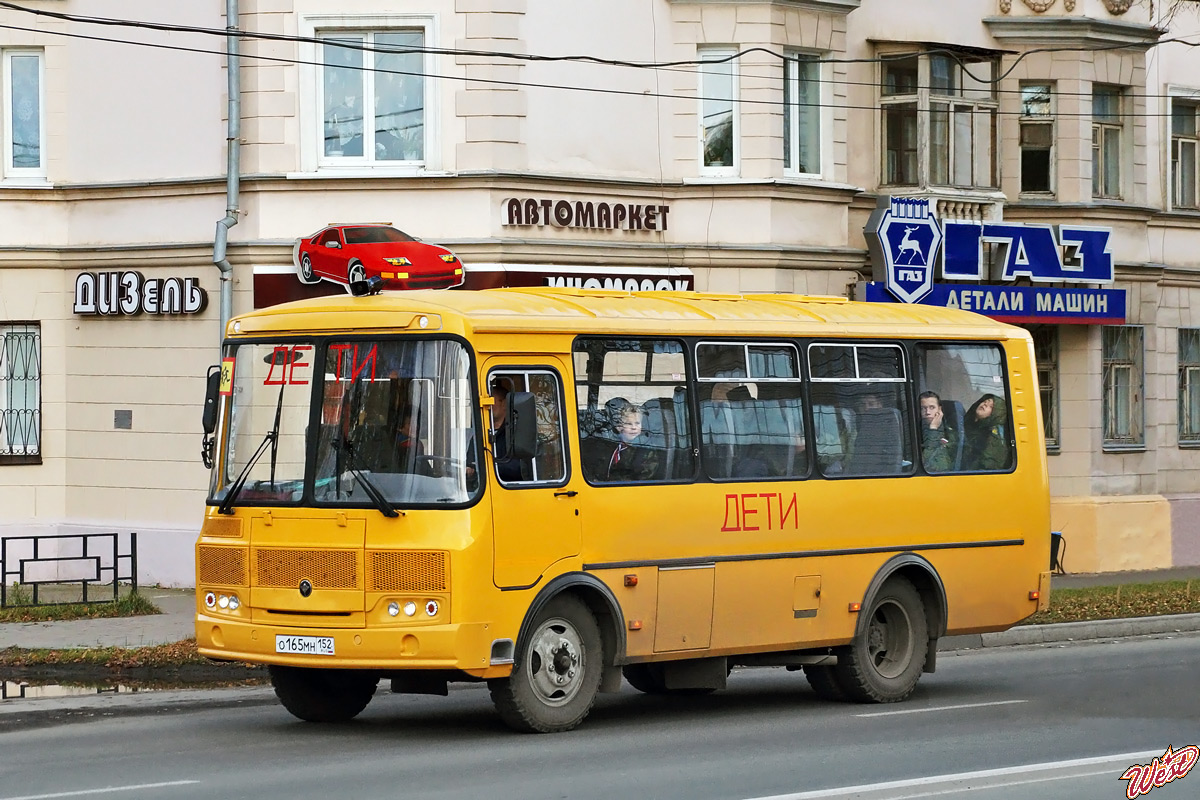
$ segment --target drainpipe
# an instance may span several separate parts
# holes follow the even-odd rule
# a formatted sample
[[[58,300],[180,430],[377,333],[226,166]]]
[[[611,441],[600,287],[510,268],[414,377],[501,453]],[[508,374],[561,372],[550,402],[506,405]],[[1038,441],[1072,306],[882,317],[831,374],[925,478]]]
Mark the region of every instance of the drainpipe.
[[[239,17],[238,0],[226,0],[227,36],[228,118],[227,147],[227,208],[225,217],[217,222],[214,248],[213,261],[220,271],[220,322],[219,339],[223,340],[232,311],[232,267],[226,256],[229,229],[238,223],[240,163],[240,70],[238,26]]]

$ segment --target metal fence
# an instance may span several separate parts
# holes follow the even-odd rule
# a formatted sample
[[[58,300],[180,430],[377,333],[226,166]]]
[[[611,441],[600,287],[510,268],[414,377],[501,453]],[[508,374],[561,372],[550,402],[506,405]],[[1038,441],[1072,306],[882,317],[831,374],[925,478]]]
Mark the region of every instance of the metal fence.
[[[98,602],[114,602],[120,599],[122,585],[128,585],[133,592],[137,592],[137,533],[105,533],[0,537],[0,608],[7,607]],[[121,548],[123,541],[127,548],[123,553]]]

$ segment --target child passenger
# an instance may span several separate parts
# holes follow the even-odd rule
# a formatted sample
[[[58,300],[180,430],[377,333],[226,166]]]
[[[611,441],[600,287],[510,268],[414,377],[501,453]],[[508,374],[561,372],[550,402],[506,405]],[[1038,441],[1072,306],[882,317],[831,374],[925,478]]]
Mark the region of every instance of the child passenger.
[[[642,481],[654,479],[658,465],[657,453],[647,447],[636,443],[642,433],[642,409],[632,404],[626,404],[618,409],[614,426],[618,439],[601,473],[602,479],[612,481]]]

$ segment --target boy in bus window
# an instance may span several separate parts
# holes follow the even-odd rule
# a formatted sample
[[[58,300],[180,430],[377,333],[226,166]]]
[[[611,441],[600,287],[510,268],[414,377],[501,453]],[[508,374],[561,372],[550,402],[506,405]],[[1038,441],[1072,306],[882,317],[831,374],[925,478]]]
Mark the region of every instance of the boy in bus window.
[[[642,408],[626,402],[617,412],[613,428],[619,437],[600,472],[603,480],[614,481],[642,481],[651,480],[655,477],[658,466],[658,457],[654,451],[636,443],[642,433]]]
[[[921,419],[922,449],[922,460],[927,473],[953,471],[958,445],[959,432],[950,426],[943,412],[940,396],[931,390],[919,394],[919,403]]]

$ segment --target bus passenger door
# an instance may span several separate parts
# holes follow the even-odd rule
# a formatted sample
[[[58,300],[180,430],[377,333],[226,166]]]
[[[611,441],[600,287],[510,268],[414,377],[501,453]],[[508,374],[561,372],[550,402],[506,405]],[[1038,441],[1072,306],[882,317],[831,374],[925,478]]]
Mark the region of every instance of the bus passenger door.
[[[577,471],[568,470],[568,451],[564,427],[563,383],[564,365],[555,359],[536,367],[506,364],[502,360],[494,359],[487,364],[487,387],[494,400],[495,426],[501,426],[500,411],[506,407],[506,395],[512,392],[532,392],[535,397],[538,435],[537,454],[531,459],[502,461],[495,457],[504,455],[495,444],[489,444],[489,494],[493,512],[494,584],[502,588],[522,588],[537,585],[549,567],[559,561],[579,554],[581,537],[576,482],[583,482]],[[505,433],[498,429],[495,441],[503,446]]]

